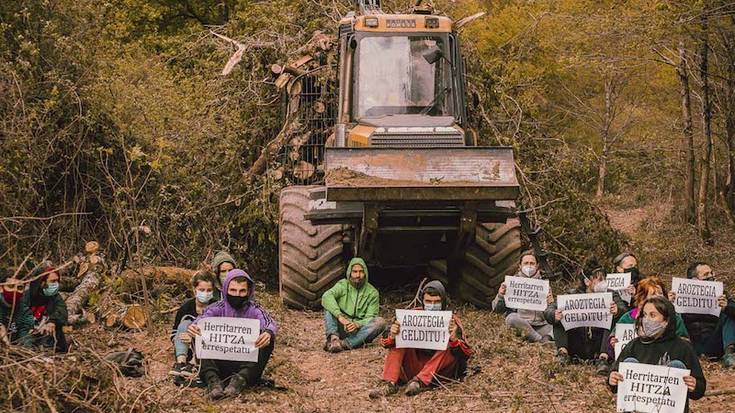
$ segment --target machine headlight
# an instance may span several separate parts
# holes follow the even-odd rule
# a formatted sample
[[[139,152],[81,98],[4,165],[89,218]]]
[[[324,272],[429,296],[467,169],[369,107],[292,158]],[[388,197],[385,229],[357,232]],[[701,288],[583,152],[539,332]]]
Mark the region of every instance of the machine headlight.
[[[426,17],[425,20],[425,28],[430,29],[435,29],[439,28],[439,19],[436,17]]]
[[[379,25],[379,19],[376,17],[366,17],[365,19],[365,23],[366,27],[373,28],[377,28]]]

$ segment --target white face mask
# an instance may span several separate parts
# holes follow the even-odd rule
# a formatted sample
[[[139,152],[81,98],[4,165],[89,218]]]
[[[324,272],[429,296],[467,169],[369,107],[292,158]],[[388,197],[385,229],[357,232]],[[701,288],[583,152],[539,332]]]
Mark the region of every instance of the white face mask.
[[[521,267],[521,271],[524,275],[528,277],[532,277],[536,274],[537,270],[538,269],[534,266],[529,265]]]
[[[607,292],[608,288],[607,282],[605,281],[601,281],[596,284],[595,284],[593,288],[593,292],[600,293],[602,293]]]
[[[425,303],[427,302],[423,303],[424,309],[424,310],[429,311],[441,311],[442,309],[442,303]]]

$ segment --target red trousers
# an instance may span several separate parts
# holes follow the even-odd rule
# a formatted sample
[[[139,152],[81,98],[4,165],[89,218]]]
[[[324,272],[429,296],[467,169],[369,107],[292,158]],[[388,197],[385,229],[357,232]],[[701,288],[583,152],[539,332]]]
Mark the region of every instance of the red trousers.
[[[407,382],[415,377],[421,381],[424,385],[429,385],[436,375],[444,377],[455,378],[457,366],[455,357],[451,353],[449,349],[441,351],[436,351],[432,354],[410,348],[391,348],[386,357],[383,374],[383,379],[392,383]]]

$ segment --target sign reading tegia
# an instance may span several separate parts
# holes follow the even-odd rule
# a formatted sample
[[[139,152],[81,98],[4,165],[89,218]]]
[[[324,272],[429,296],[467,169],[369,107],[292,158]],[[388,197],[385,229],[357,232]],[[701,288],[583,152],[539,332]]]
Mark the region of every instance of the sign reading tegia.
[[[400,325],[400,331],[396,338],[396,348],[409,348],[439,350],[446,350],[449,340],[449,326],[452,315],[452,311],[440,311],[408,310],[396,309],[396,319]]]

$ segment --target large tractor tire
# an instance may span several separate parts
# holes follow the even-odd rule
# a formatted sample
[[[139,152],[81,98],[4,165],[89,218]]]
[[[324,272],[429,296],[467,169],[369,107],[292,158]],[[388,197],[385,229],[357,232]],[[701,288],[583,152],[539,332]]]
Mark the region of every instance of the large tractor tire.
[[[519,257],[521,250],[521,240],[520,223],[518,219],[508,219],[505,224],[481,224],[477,226],[475,239],[467,247],[462,261],[459,265],[459,280],[449,280],[447,264],[446,260],[430,261],[429,266],[429,276],[434,279],[439,279],[445,284],[456,282],[455,289],[460,301],[467,302],[481,308],[489,308],[496,292],[506,275],[513,275],[517,270]]]
[[[315,187],[303,186],[291,186],[283,189],[280,194],[279,215],[279,276],[280,294],[284,303],[289,307],[302,309],[306,308],[319,309],[322,294],[345,275],[345,265],[343,251],[343,225],[323,225],[315,226],[303,218],[309,207],[309,190]]]

